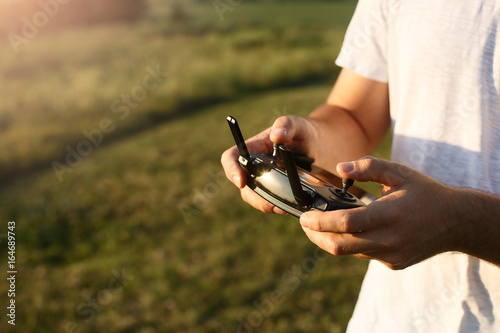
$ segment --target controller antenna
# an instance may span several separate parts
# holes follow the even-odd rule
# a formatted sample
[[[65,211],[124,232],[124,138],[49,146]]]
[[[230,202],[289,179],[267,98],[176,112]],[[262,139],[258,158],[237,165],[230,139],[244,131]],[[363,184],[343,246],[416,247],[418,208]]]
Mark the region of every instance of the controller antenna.
[[[294,158],[293,153],[283,145],[277,145],[283,159],[283,163],[286,171],[291,189],[295,199],[297,203],[301,206],[306,207],[310,206],[312,199],[308,193],[308,192],[303,189],[300,180]]]
[[[342,195],[346,195],[349,188],[354,184],[354,180],[347,178],[342,178],[342,184],[343,186],[342,191]]]

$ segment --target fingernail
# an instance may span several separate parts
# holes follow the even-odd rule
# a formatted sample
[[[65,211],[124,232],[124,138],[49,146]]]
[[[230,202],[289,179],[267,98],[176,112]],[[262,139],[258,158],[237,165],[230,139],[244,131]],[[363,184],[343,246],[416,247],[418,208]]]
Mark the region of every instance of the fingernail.
[[[338,164],[339,171],[343,172],[344,173],[349,173],[353,171],[354,169],[354,163],[352,162],[343,162]]]
[[[241,180],[239,176],[234,176],[233,179],[233,183],[239,188],[241,188]]]
[[[271,133],[275,136],[286,136],[288,131],[287,130],[286,128],[275,128],[277,129],[273,129],[273,133]]]
[[[300,224],[304,227],[309,228],[309,220],[307,215],[306,214],[302,214],[300,218]]]

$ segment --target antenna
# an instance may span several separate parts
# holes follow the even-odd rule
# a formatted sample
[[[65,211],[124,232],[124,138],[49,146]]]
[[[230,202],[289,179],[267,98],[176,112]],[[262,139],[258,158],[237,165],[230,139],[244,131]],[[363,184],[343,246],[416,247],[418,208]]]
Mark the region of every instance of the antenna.
[[[303,190],[298,174],[297,169],[294,158],[293,153],[283,145],[278,145],[282,158],[283,158],[283,162],[289,181],[294,197],[298,204],[304,207],[309,206],[311,202],[311,198],[307,191]]]
[[[238,124],[235,118],[231,116],[229,116],[226,118],[230,128],[238,149],[241,156],[247,160],[247,161],[251,161],[250,155],[249,153],[243,137]]]

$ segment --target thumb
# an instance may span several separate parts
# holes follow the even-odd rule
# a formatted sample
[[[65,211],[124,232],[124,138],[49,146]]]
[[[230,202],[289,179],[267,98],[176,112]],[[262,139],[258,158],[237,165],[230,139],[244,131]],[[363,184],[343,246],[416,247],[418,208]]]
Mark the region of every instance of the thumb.
[[[339,163],[337,166],[337,171],[341,177],[344,177],[364,182],[369,181],[373,181],[388,186],[398,186],[403,184],[414,172],[414,170],[402,164],[373,157],[364,157],[360,159],[352,162]]]
[[[307,124],[305,119],[301,117],[293,116],[282,116],[277,119],[274,123],[270,135],[270,141],[277,143],[286,143],[291,141],[295,139],[299,140],[307,135]]]

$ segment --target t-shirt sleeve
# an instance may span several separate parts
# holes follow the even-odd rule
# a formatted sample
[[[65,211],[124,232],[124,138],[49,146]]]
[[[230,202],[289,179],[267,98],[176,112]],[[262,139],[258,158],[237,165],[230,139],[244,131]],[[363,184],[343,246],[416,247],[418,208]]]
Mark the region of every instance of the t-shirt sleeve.
[[[382,82],[388,82],[387,53],[387,34],[388,26],[387,22],[390,9],[385,0],[359,0],[358,4],[352,19],[348,27],[344,41],[339,55],[336,61],[337,65],[344,68],[348,68],[360,75],[370,79]]]

